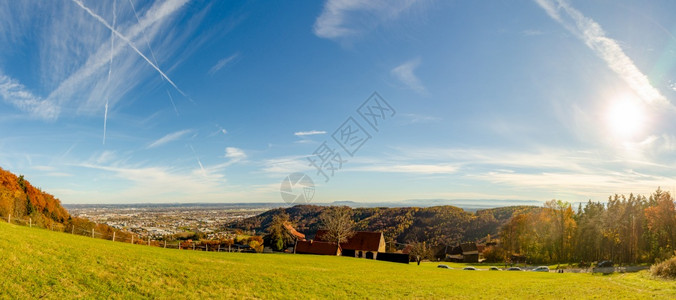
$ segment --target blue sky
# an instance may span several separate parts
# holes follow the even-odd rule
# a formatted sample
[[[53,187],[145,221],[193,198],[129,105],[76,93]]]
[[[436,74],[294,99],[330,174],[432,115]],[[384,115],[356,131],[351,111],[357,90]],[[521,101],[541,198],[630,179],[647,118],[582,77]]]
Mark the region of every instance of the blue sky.
[[[316,182],[315,202],[351,201],[374,202],[414,199],[474,199],[603,201],[612,193],[649,193],[659,186],[670,191],[676,186],[676,122],[676,19],[676,1],[351,1],[139,1],[63,1],[3,1],[0,5],[0,165],[69,203],[208,202],[280,202],[280,183],[289,173],[304,172]],[[331,136],[351,117],[371,136],[353,155],[346,154]],[[396,113],[384,115],[375,131],[357,110],[376,91]],[[308,162],[324,144],[342,155],[328,181]]]

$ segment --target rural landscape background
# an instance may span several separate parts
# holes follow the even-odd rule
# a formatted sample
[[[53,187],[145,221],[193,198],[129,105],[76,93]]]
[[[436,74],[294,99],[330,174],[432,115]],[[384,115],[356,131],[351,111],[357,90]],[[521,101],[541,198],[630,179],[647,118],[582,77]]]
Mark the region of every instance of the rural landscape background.
[[[166,0],[79,0],[37,1],[0,1],[0,268],[0,298],[506,298],[673,298],[676,293],[676,151],[676,26],[674,2],[542,0],[506,2],[412,0],[376,1],[333,0],[301,2]]]

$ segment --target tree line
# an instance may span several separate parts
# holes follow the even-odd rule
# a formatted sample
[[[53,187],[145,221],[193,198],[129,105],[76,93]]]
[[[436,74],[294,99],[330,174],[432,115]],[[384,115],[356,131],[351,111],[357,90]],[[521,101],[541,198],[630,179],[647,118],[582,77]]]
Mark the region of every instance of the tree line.
[[[588,201],[585,205],[579,204],[576,211],[570,203],[559,200],[548,201],[539,209],[516,214],[500,228],[500,245],[486,250],[484,256],[489,260],[513,260],[521,257],[530,263],[547,263],[580,262],[583,266],[595,261],[611,260],[617,263],[649,263],[667,259],[675,254],[676,240],[676,212],[673,197],[659,188],[648,197],[640,195],[611,195],[606,203]]]

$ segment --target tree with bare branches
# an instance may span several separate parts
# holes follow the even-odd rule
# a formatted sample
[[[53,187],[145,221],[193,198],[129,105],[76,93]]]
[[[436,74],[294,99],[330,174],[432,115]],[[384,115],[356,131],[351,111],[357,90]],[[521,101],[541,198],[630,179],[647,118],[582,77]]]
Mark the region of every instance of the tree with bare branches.
[[[332,207],[321,214],[320,219],[323,226],[326,231],[326,233],[323,238],[328,241],[334,242],[338,244],[345,242],[354,234],[354,222],[352,218],[353,212],[351,208],[343,206],[345,207]]]

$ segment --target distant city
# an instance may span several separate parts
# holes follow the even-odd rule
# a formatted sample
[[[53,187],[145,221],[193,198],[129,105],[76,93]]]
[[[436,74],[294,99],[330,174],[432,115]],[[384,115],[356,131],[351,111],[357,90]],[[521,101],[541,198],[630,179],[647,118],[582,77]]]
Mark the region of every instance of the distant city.
[[[219,239],[224,232],[225,225],[235,220],[254,216],[273,208],[284,206],[283,203],[238,204],[212,203],[185,203],[180,204],[80,204],[64,205],[72,216],[86,218],[94,222],[104,224],[153,238],[159,238],[165,236],[189,231],[205,233],[209,239]]]

